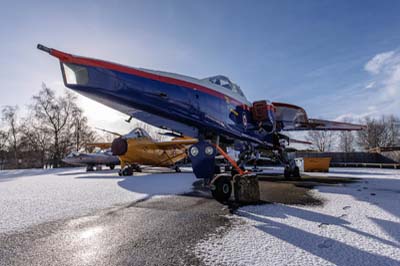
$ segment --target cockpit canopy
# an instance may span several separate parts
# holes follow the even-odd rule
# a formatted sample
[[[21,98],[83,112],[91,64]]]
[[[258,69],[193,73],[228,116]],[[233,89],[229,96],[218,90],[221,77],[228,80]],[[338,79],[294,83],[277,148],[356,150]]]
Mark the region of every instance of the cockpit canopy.
[[[216,85],[221,86],[232,91],[234,93],[239,95],[243,97],[245,97],[243,93],[238,85],[230,81],[229,78],[221,75],[216,75],[218,76],[209,77],[204,79]]]
[[[70,153],[65,157],[68,158],[72,158],[80,156],[80,152],[74,151]]]
[[[130,139],[134,139],[146,137],[147,138],[151,138],[150,136],[144,129],[140,128],[135,128],[129,133],[124,136],[125,137]]]

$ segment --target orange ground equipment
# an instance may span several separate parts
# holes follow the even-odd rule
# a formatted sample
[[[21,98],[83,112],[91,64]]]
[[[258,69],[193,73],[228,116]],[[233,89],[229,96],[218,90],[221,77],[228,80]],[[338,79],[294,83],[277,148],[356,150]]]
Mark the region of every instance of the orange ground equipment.
[[[319,158],[315,157],[312,157],[308,158],[303,158],[304,167],[304,171],[307,172],[329,172],[329,168],[331,159],[330,157],[323,157]]]

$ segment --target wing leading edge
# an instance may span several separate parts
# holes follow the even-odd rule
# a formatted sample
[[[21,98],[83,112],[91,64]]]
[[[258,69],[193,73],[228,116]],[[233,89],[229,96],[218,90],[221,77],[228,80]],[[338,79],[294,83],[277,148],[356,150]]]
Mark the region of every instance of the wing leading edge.
[[[174,140],[162,142],[145,143],[136,145],[139,147],[142,146],[146,146],[146,148],[153,149],[158,149],[167,150],[171,149],[182,148],[182,146],[185,146],[194,144],[198,142],[198,141],[199,140],[190,138],[191,139],[184,139]]]

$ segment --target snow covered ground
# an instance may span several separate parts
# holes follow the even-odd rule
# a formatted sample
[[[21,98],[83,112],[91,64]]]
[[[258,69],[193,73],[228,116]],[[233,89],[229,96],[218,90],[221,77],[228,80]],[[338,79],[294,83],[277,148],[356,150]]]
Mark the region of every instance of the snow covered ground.
[[[309,175],[319,176],[323,175],[362,178],[359,182],[342,185],[318,186],[311,190],[312,195],[323,200],[323,205],[306,206],[301,205],[267,204],[240,208],[235,215],[229,216],[234,226],[227,232],[213,235],[198,243],[195,251],[196,255],[209,265],[219,264],[224,265],[400,265],[400,170],[335,168],[329,174],[311,173]],[[22,230],[35,224],[88,214],[96,210],[128,203],[156,195],[178,194],[191,191],[195,176],[191,173],[145,173],[129,177],[119,177],[115,171],[106,171],[86,173],[84,168],[70,168],[67,169],[0,171],[0,233]],[[272,169],[274,173],[280,169]]]
[[[207,239],[199,243],[196,248],[196,254],[208,265],[385,265],[400,265],[400,170],[364,169],[355,169],[337,168],[332,170],[329,176],[341,176],[363,178],[360,182],[336,186],[323,186],[315,187],[312,191],[315,196],[323,199],[324,204],[319,206],[310,206],[271,204],[244,207],[239,209],[235,215],[231,216],[234,224],[233,228],[224,235],[212,235]],[[320,176],[325,174],[310,173],[310,175]]]
[[[178,194],[190,191],[195,178],[192,173],[172,173],[168,174],[162,173],[135,173],[135,176],[125,177],[119,177],[116,171],[103,171],[87,173],[84,168],[67,168],[65,169],[52,169],[44,170],[38,169],[20,170],[0,171],[0,233],[24,229],[29,226],[55,220],[88,214],[92,211],[139,200],[154,195]]]

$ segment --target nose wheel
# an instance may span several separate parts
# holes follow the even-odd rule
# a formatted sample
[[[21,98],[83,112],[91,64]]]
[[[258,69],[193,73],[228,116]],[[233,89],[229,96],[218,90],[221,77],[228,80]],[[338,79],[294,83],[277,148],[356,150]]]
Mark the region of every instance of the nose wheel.
[[[232,187],[231,177],[232,176],[228,175],[223,174],[225,175],[217,175],[211,182],[210,187],[213,198],[222,203],[223,203],[227,202],[230,198],[232,193]]]

